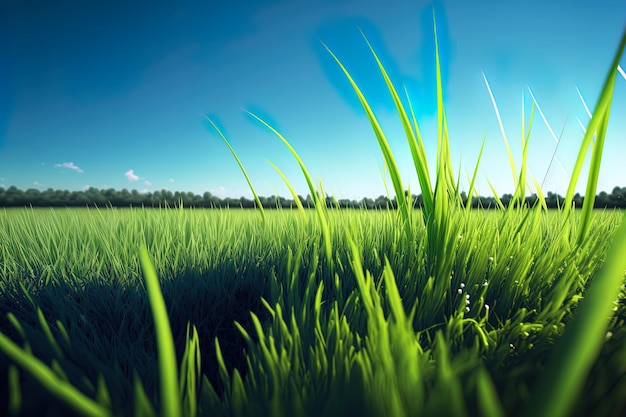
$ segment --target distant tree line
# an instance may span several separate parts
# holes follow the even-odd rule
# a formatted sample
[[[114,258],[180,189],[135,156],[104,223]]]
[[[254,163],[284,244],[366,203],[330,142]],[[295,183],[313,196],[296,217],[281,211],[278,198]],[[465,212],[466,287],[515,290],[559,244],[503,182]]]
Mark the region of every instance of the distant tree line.
[[[206,208],[256,208],[256,201],[244,197],[236,198],[220,198],[208,192],[200,195],[189,192],[162,190],[153,192],[141,193],[136,190],[97,189],[92,187],[84,191],[57,190],[50,188],[44,191],[31,188],[24,191],[12,186],[7,189],[0,187],[0,207],[157,207],[183,207]],[[397,208],[397,202],[395,197],[391,199],[385,196],[380,196],[376,199],[364,198],[358,201],[346,199],[335,200],[331,197],[326,197],[327,207],[377,209]],[[603,191],[597,195],[594,204],[594,208],[626,208],[626,187],[615,187],[610,195]],[[296,201],[277,196],[260,197],[261,204],[267,209],[281,208],[286,209],[297,209]],[[496,208],[498,204],[494,197],[474,197],[469,202],[473,208],[481,207],[488,209]],[[556,208],[563,203],[564,197],[549,191],[545,197],[548,208]],[[313,208],[313,200],[309,194],[305,197],[298,196],[304,208]],[[413,206],[420,209],[423,205],[422,195],[412,195]],[[526,205],[533,206],[538,202],[538,196],[534,194],[525,198]],[[514,197],[510,194],[504,194],[500,198],[503,205],[508,206]],[[575,207],[581,207],[585,198],[576,192],[574,199]],[[469,204],[467,195],[464,191],[461,195],[463,205]]]

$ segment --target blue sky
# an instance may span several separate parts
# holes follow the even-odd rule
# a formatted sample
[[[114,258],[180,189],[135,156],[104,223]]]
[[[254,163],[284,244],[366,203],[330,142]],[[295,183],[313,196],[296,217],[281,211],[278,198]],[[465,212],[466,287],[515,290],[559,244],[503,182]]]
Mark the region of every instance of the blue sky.
[[[155,191],[163,188],[233,197],[250,196],[247,184],[230,152],[205,119],[206,114],[219,125],[239,155],[259,195],[290,194],[268,160],[280,167],[301,195],[309,193],[296,162],[279,139],[245,112],[250,109],[272,123],[295,147],[314,178],[322,178],[326,192],[341,198],[357,199],[385,194],[382,155],[364,112],[341,71],[320,42],[324,42],[347,67],[368,98],[394,150],[406,186],[419,193],[410,152],[385,84],[358,28],[368,37],[399,90],[406,86],[423,133],[432,167],[436,150],[436,107],[432,10],[435,6],[454,168],[471,175],[484,135],[487,146],[478,176],[481,195],[491,194],[485,178],[491,180],[499,194],[513,191],[513,179],[497,119],[483,76],[488,79],[518,166],[521,154],[521,108],[523,95],[527,120],[531,112],[529,86],[557,137],[563,132],[555,161],[547,172],[556,141],[537,112],[530,141],[530,171],[544,186],[544,190],[564,194],[583,135],[576,117],[586,125],[589,119],[576,89],[578,88],[592,112],[626,23],[626,2],[621,0],[427,1],[288,0],[221,2],[192,0],[178,3],[125,1],[8,1],[0,6],[0,187],[79,190],[89,187]],[[626,78],[618,74],[598,190],[610,191],[615,185],[626,186]],[[576,188],[583,194],[586,175]]]

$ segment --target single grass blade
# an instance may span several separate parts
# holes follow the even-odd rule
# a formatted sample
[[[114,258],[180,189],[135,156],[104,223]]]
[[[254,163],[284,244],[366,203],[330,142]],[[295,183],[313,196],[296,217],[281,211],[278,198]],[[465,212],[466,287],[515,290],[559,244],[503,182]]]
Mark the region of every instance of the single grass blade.
[[[581,220],[580,221],[580,227],[577,242],[580,246],[584,240],[588,233],[591,221],[592,210],[593,211],[602,156],[602,153],[608,124],[610,108],[607,108],[606,113],[599,128],[595,145],[592,150],[592,155],[586,189],[585,195],[590,197],[584,199],[583,203]]]
[[[296,151],[286,139],[277,130],[255,114],[249,111],[248,112],[249,114],[260,122],[276,135],[288,148],[298,163],[304,176],[314,203],[322,231],[323,238],[326,256],[329,263],[332,264],[332,242],[330,230],[327,219],[325,195],[320,196],[318,191],[314,187],[313,182],[308,170]]]
[[[362,93],[360,89],[346,68],[336,56],[326,45],[322,43],[323,45],[335,60],[340,67],[346,77],[357,95],[365,111],[376,136],[387,166],[389,171],[398,204],[398,208],[405,224],[405,230],[410,233],[409,221],[409,217],[408,205],[405,197],[404,190],[399,170],[388,142],[369,104]]]
[[[10,389],[8,395],[9,393],[8,403],[8,414],[13,417],[15,416],[19,416],[19,410],[21,409],[21,405],[23,401],[23,397],[21,392],[20,375],[18,367],[14,365],[10,365],[8,369],[8,373],[7,377]]]
[[[478,372],[477,391],[478,389],[478,404],[481,411],[481,415],[487,417],[505,417],[506,415],[498,396],[497,391],[489,374],[485,368],[481,368]]]
[[[133,375],[134,397],[134,417],[152,417],[156,416],[156,413],[144,389],[140,379],[135,371]]]
[[[514,161],[513,157],[503,125],[497,105],[493,94],[484,72],[482,74],[488,90],[497,117],[501,132],[507,151],[515,185],[517,181],[517,175]]]
[[[592,115],[590,110],[587,105],[582,95],[582,94],[578,88],[577,86],[576,89],[576,90],[579,97],[589,118],[591,119]]]
[[[570,177],[569,175],[561,163],[556,157],[556,153],[561,142],[561,139],[565,129],[569,115],[568,115],[564,123],[559,136],[555,147],[553,152],[545,174],[541,184],[543,188],[553,162],[556,160],[562,170],[568,179],[568,181]],[[583,128],[584,131],[584,125]]]
[[[182,413],[179,395],[178,377],[176,357],[173,338],[165,304],[160,288],[155,268],[145,247],[141,247],[140,252],[140,258],[141,264],[146,281],[147,290],[155,325],[157,344],[161,394],[162,410],[162,415],[169,417],[181,417]]]
[[[246,180],[253,195],[259,211],[264,221],[266,220],[266,218],[264,210],[260,200],[245,169],[234,149],[218,127],[208,116],[205,116],[226,144],[234,157],[240,168]]]
[[[270,161],[268,161],[277,172],[288,188],[296,204],[298,211],[303,219],[305,219],[306,215],[304,208],[295,190],[289,181],[284,174],[275,164]]]
[[[486,179],[489,186],[495,199],[497,204],[500,209],[504,209],[505,207],[497,193],[494,187],[491,182],[487,179]]]
[[[559,145],[562,134],[565,127],[565,123],[558,139],[552,128],[540,107],[532,91],[528,85],[528,89],[534,104],[536,107],[545,124],[556,143],[556,147],[551,158],[557,161],[557,163],[560,167],[566,178],[571,179],[568,173],[558,158],[556,158],[556,151]],[[552,161],[551,159],[548,171],[551,165]],[[547,171],[546,174],[547,177]],[[544,180],[545,183],[545,177]]]
[[[405,86],[405,91],[414,129],[417,137],[418,145],[416,148],[417,152],[416,156],[413,157],[416,170],[416,172],[419,172],[418,167],[422,167],[424,185],[420,184],[420,188],[424,203],[424,207],[427,213],[432,213],[434,201],[432,185],[430,177],[430,173],[424,145],[422,137],[412,104]],[[412,150],[414,148],[410,145]]]
[[[39,323],[54,352],[57,357],[62,358],[63,354],[58,344],[51,331],[50,327],[44,317],[41,308],[37,307],[37,315]]]
[[[531,178],[537,192],[538,198],[543,209],[546,213],[548,209],[544,194],[541,186],[537,181],[535,177],[531,175]]]
[[[517,202],[521,208],[523,207],[526,193],[527,160],[529,144],[530,133],[532,129],[532,123],[533,123],[535,107],[533,103],[531,110],[531,114],[529,122],[528,132],[525,135],[524,105],[523,94],[522,97],[522,158],[520,171],[517,183],[517,186],[512,199],[511,206],[515,206]]]
[[[59,377],[54,370],[53,370],[33,355],[28,353],[15,344],[12,340],[0,332],[0,348],[10,360],[31,374],[40,383],[44,386],[46,390],[72,408],[81,415],[93,417],[107,417],[112,415],[110,410],[104,407],[85,395],[65,380]]]
[[[466,204],[466,211],[469,211],[471,208],[471,204],[474,192],[475,182],[483,152],[485,144],[486,139],[486,135],[485,135],[482,142],[478,157],[476,162],[471,180],[469,185],[468,196],[467,195],[468,200]]]

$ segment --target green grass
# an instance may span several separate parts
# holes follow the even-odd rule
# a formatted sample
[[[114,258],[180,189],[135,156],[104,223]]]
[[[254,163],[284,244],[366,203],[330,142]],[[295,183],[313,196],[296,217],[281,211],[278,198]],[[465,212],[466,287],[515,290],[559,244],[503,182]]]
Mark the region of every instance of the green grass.
[[[626,346],[624,287],[626,227],[621,211],[593,212],[591,197],[579,211],[571,209],[571,197],[594,133],[596,137],[587,182],[588,196],[595,193],[617,69],[626,41],[625,31],[584,138],[563,209],[547,212],[544,203],[531,208],[513,204],[494,212],[461,208],[460,183],[452,166],[437,54],[438,128],[435,178],[430,177],[422,136],[408,96],[404,104],[373,50],[373,57],[392,96],[411,151],[424,202],[423,211],[412,211],[388,142],[368,102],[337,56],[331,53],[359,97],[384,156],[398,204],[398,211],[342,211],[325,207],[323,185],[315,186],[303,161],[286,138],[259,117],[252,115],[282,141],[299,163],[316,207],[312,210],[263,212],[251,180],[228,139],[213,125],[237,161],[256,198],[262,218],[241,210],[136,209],[68,210],[2,210],[0,216],[0,373],[8,384],[5,409],[16,415],[56,415],[217,416],[422,415],[549,416],[620,415],[626,408]],[[522,159],[519,173],[511,156],[516,201],[521,204],[527,188],[526,166],[533,113],[527,131],[522,127]],[[475,166],[469,193],[471,197],[480,159]],[[278,167],[274,166],[289,188],[293,189]],[[542,191],[531,177],[541,200]]]

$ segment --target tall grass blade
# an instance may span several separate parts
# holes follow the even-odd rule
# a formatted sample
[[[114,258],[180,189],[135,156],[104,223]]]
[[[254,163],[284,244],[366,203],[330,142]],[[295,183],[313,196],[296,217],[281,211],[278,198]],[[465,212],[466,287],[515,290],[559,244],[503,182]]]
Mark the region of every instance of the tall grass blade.
[[[581,221],[581,226],[579,230],[578,241],[581,242],[587,229],[594,200],[595,200],[595,191],[597,184],[597,177],[600,165],[605,130],[601,126],[605,123],[603,119],[608,118],[612,99],[612,96],[617,74],[617,67],[626,46],[626,30],[625,30],[601,92],[601,94],[586,131],[573,170],[570,182],[566,193],[564,205],[565,213],[569,213],[574,195],[575,189],[582,167],[585,158],[593,136],[598,133],[596,145],[594,151],[589,169],[589,176]]]
[[[335,60],[350,83],[353,89],[357,95],[365,111],[376,136],[391,178],[398,205],[398,209],[401,213],[402,219],[405,225],[405,230],[409,231],[409,213],[407,199],[405,198],[404,187],[402,183],[401,176],[391,149],[379,123],[370,106],[355,81],[345,67],[333,52],[324,44],[323,45],[326,49]]]
[[[141,247],[140,252],[140,260],[146,282],[148,295],[153,316],[155,323],[155,327],[158,351],[158,358],[161,394],[162,410],[163,415],[169,417],[178,417],[182,416],[182,412],[179,397],[178,375],[174,343],[164,300],[160,288],[155,268],[145,247]]]
[[[516,203],[521,207],[523,206],[526,193],[526,183],[527,161],[529,143],[530,133],[532,129],[532,125],[533,121],[535,108],[534,103],[531,109],[531,113],[528,130],[525,136],[524,125],[525,121],[523,107],[524,109],[523,95],[522,98],[522,158],[520,171],[517,184],[510,207],[514,207]]]
[[[370,43],[362,32],[361,32],[372,54],[375,59],[396,107],[398,113],[409,145],[424,202],[424,210],[427,217],[432,214],[433,206],[433,202],[432,189],[424,145],[408,94],[405,87],[405,92],[413,120],[414,132],[405,109],[394,86],[381,62]],[[404,190],[401,196],[396,195],[397,199],[404,197]]]
[[[567,171],[564,167],[560,161],[556,156],[556,151],[560,143],[561,138],[563,131],[565,127],[565,123],[558,139],[552,128],[540,107],[530,87],[528,87],[529,92],[533,101],[533,103],[536,107],[538,111],[556,144],[556,146],[552,156],[552,159],[556,160],[557,163],[561,169],[566,178],[571,179]],[[548,171],[552,162],[551,159]],[[547,171],[546,174],[547,177]]]
[[[472,206],[472,200],[474,192],[475,182],[477,175],[484,148],[486,139],[486,134],[483,139],[477,160],[469,186],[467,198],[468,199],[466,205],[466,211],[470,210]]]
[[[517,177],[515,165],[513,157],[503,125],[497,105],[493,93],[484,72],[482,74],[488,90],[498,121],[503,139],[506,147],[513,176],[515,186],[517,186]]]
[[[429,169],[428,162],[425,152],[425,148],[422,137],[412,104],[405,86],[405,93],[411,115],[414,130],[417,137],[417,146],[414,145],[412,141],[408,141],[410,146],[418,179],[420,182],[420,187],[423,200],[424,209],[428,216],[432,214],[434,201]],[[425,181],[423,185],[421,181]]]
[[[258,116],[248,110],[249,114],[260,122],[276,135],[288,148],[298,163],[305,178],[312,198],[314,202],[315,207],[322,230],[324,244],[327,260],[327,262],[332,263],[332,244],[331,235],[326,212],[326,206],[325,195],[322,195],[316,190],[311,177],[305,165],[295,150],[287,140],[274,128]]]
[[[264,221],[266,220],[265,212],[258,196],[246,171],[238,156],[233,148],[221,131],[213,121],[207,116],[205,116],[226,144],[228,147],[239,166],[246,180],[253,195],[259,211]]]

